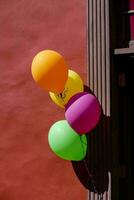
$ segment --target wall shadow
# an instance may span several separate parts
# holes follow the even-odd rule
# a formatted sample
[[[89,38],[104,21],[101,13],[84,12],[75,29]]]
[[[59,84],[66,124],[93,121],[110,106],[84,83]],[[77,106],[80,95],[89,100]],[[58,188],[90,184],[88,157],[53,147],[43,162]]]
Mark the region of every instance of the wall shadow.
[[[102,194],[106,191],[108,191],[108,182],[109,184],[108,176],[108,172],[111,171],[111,162],[110,164],[111,156],[111,145],[110,124],[110,117],[105,116],[102,110],[102,113],[100,121],[94,130],[87,134],[87,139],[88,143],[87,154],[85,159],[81,161],[72,161],[72,165],[75,173],[77,176],[79,180],[85,188],[95,193]],[[85,87],[85,91],[93,94],[93,93],[86,85]]]

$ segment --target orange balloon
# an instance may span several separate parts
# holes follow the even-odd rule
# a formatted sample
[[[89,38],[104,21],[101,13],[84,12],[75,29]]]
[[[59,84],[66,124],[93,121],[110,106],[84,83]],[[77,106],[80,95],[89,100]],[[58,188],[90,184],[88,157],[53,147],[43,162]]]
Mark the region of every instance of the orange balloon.
[[[64,59],[62,55],[61,55],[55,51],[51,50],[45,50],[40,52],[33,58],[31,69],[33,78],[37,84],[47,91],[50,91],[56,93],[61,93],[64,89],[64,87],[68,78],[68,69]]]

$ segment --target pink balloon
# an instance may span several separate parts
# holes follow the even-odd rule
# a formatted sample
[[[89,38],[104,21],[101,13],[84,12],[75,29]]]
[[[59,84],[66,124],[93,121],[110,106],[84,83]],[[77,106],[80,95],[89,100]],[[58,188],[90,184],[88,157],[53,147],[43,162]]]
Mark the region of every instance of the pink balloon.
[[[99,102],[95,96],[86,92],[82,92],[73,96],[69,101],[66,107],[65,117],[68,122],[73,129],[78,133],[80,134],[84,134],[92,130],[96,126],[99,121],[101,114],[101,107]]]

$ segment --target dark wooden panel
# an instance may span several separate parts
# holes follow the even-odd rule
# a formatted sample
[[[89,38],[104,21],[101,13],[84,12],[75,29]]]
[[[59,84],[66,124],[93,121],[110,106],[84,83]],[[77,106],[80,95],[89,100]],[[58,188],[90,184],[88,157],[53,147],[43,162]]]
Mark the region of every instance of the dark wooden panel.
[[[129,200],[133,199],[133,190],[134,186],[133,175],[133,158],[132,154],[133,144],[133,109],[134,111],[133,102],[133,92],[132,94],[133,86],[133,70],[134,58],[131,56],[125,56],[121,55],[123,56],[116,56],[115,59],[115,68],[118,79],[117,94],[114,98],[116,99],[118,107],[114,116],[118,116],[117,124],[118,122],[118,131],[116,134],[115,139],[117,140],[118,148],[117,155],[118,153],[118,159],[116,163],[114,163],[114,168],[118,169],[118,173],[116,179],[115,177],[113,181],[114,183],[118,181],[118,199],[126,200],[127,199]]]

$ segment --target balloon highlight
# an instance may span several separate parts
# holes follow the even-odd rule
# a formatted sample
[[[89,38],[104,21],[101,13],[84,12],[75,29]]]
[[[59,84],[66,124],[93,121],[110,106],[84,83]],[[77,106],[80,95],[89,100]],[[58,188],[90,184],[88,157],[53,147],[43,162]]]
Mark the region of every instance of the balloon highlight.
[[[71,98],[66,107],[65,117],[68,122],[70,125],[77,133],[82,134],[88,133],[90,131],[96,126],[99,121],[101,114],[101,107],[99,102],[95,96],[86,92],[82,92],[77,94]]]
[[[71,128],[66,120],[61,120],[52,125],[52,126],[49,131],[48,138],[49,144],[52,150],[55,154],[63,159],[68,160],[79,161],[85,158],[87,147],[87,140],[85,135],[82,135],[81,137]]]
[[[38,85],[44,89],[58,94],[62,92],[63,92],[66,82],[68,78],[68,69],[64,59],[62,55],[61,55],[55,51],[51,50],[45,50],[40,52],[33,58],[31,69],[33,78]]]

